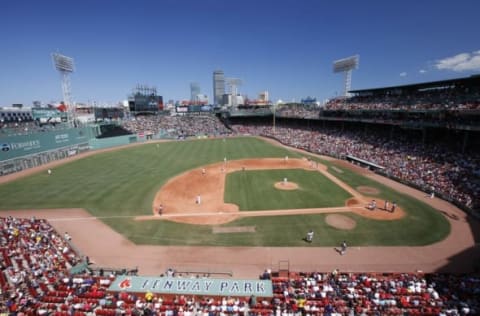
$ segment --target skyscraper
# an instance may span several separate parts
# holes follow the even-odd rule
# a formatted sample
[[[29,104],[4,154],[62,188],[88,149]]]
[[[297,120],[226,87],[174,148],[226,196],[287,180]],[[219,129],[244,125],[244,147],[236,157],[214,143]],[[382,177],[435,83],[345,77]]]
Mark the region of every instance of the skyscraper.
[[[190,93],[191,95],[190,100],[191,102],[195,102],[198,101],[198,97],[200,93],[200,87],[198,83],[196,82],[192,82],[190,85]]]
[[[224,74],[223,70],[215,70],[213,73],[213,101],[215,105],[223,105],[223,96],[225,93],[225,81]]]

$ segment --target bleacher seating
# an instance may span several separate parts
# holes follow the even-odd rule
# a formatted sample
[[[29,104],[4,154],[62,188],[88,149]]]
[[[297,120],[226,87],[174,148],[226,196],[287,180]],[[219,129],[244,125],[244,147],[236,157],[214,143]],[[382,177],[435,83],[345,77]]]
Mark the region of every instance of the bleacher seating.
[[[202,115],[174,116],[136,116],[135,118],[124,120],[122,123],[123,127],[133,133],[148,133],[155,135],[162,131],[167,132],[172,138],[182,138],[201,135],[214,136],[220,136],[230,134],[231,132],[215,115]]]

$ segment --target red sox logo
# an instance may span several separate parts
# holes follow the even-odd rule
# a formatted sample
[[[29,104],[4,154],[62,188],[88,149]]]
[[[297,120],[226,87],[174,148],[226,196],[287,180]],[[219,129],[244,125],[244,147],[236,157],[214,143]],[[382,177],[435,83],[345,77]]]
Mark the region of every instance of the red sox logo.
[[[121,281],[119,285],[120,289],[126,289],[131,288],[131,279],[128,278],[126,279],[122,281]]]

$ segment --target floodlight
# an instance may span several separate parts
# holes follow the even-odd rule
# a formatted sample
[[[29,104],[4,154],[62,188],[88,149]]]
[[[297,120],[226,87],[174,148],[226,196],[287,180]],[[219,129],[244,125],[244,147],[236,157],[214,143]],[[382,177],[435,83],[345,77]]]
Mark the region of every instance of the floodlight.
[[[357,69],[358,69],[359,59],[359,55],[356,55],[342,59],[334,61],[333,66],[333,71],[334,73],[338,73],[343,72],[345,75],[345,88],[344,95],[347,96],[351,86],[351,78],[352,70]]]
[[[61,77],[62,88],[63,96],[63,101],[67,108],[68,120],[75,119],[71,116],[74,115],[74,111],[72,102],[71,97],[71,92],[70,75],[74,70],[74,62],[73,58],[65,56],[61,54],[57,53],[52,53],[52,59],[56,70],[60,73]]]
[[[336,73],[348,71],[359,68],[358,67],[359,59],[359,55],[354,55],[356,56],[353,56],[335,61],[333,65],[334,69],[333,68],[335,74]]]
[[[69,72],[73,72],[74,70],[74,63],[73,58],[62,55],[58,53],[53,53],[52,56],[55,66],[55,67],[58,71]]]

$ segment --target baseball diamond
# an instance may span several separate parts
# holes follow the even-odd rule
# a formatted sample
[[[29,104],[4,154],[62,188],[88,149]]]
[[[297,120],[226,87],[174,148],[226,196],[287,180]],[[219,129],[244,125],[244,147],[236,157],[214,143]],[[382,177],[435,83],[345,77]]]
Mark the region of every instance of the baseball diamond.
[[[453,221],[424,202],[419,192],[361,169],[359,176],[357,167],[340,164],[330,158],[318,157],[302,152],[289,150],[255,138],[229,138],[225,141],[220,139],[180,142],[165,142],[122,149],[111,149],[105,152],[84,154],[84,158],[65,164],[53,163],[39,168],[55,168],[55,181],[42,172],[1,185],[1,192],[16,191],[15,198],[6,194],[1,208],[16,209],[7,214],[40,214],[49,218],[59,231],[68,231],[83,252],[88,253],[97,264],[108,266],[135,264],[146,273],[154,273],[172,265],[185,268],[202,267],[231,269],[238,275],[250,275],[267,266],[272,267],[280,260],[289,259],[292,267],[302,270],[340,267],[344,270],[357,271],[374,270],[383,267],[390,271],[421,270],[425,271],[434,270],[447,264],[448,256],[443,253],[448,250],[453,254],[463,247],[469,247],[471,238],[461,232],[464,221]],[[257,170],[274,170],[300,168],[329,177],[330,186],[342,186],[354,199],[343,195],[343,203],[335,207],[299,208],[295,210],[240,211],[238,206],[223,201],[225,180],[217,181],[233,172],[240,174]],[[255,233],[213,234],[211,229],[204,225],[197,226],[192,223],[227,226],[255,226]],[[382,210],[369,211],[366,206],[371,197],[398,201],[399,209],[393,213]],[[335,228],[327,223],[325,215],[340,212],[355,222],[355,228],[348,230]],[[352,255],[342,262],[330,250],[342,239],[348,239]],[[315,230],[315,239],[307,249],[301,237],[310,229]],[[372,197],[354,190],[361,185],[375,188],[379,193]],[[160,201],[165,205],[162,216],[154,214],[154,205]],[[189,155],[187,151],[213,153],[218,157],[218,164],[209,155]],[[448,213],[464,219],[464,214],[448,205]],[[181,151],[186,157],[175,167],[172,160]],[[225,172],[221,173],[224,151],[230,156]],[[202,206],[195,206],[194,199],[201,188]],[[132,250],[137,258],[143,257],[142,252],[149,253],[149,260],[132,260]],[[446,207],[445,201],[428,201],[433,207]],[[60,208],[64,211],[22,211],[21,209],[49,209]],[[78,210],[68,213],[65,208],[82,207],[88,212]],[[313,172],[309,160],[321,162]],[[233,185],[235,193],[242,192],[242,186]],[[163,252],[173,250],[176,255],[170,254],[166,260]],[[283,158],[286,153],[291,157],[286,166]],[[464,235],[463,244],[454,240]],[[245,255],[238,257],[238,246]],[[99,232],[100,240],[90,233]],[[202,176],[201,168],[206,168],[206,175]],[[66,187],[72,177],[77,180]],[[159,256],[163,260],[154,260],[152,256]],[[292,247],[286,254],[284,246]],[[260,158],[275,155],[279,158]],[[233,253],[237,254],[231,259],[226,259]],[[267,201],[269,192],[265,192],[264,197]],[[404,256],[405,250],[412,255]],[[60,193],[77,192],[72,195]],[[333,167],[341,172],[329,170]],[[240,199],[249,198],[243,194]],[[29,189],[34,184],[37,189]]]

